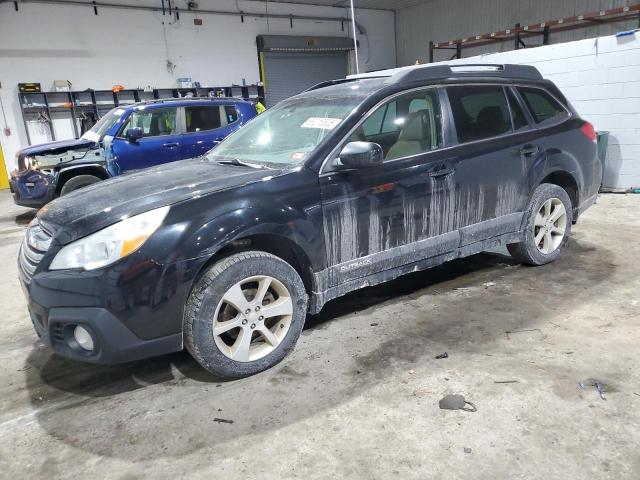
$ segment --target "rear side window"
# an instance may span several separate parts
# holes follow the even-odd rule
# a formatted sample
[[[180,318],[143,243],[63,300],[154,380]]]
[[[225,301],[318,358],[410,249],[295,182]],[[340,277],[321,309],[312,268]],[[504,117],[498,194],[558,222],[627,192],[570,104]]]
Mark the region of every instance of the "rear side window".
[[[224,109],[227,123],[233,123],[238,120],[238,114],[235,106],[225,106]]]
[[[199,132],[213,130],[223,127],[238,120],[238,114],[235,106],[207,105],[209,106],[191,106],[185,107],[185,120],[187,133]]]
[[[568,113],[564,107],[547,92],[541,89],[529,87],[518,87],[518,91],[523,98],[536,123],[552,123],[567,117]]]
[[[493,137],[507,133],[512,130],[508,105],[504,90],[501,86],[455,86],[446,88],[448,94],[459,141],[461,143],[479,140]]]
[[[185,113],[186,131],[189,133],[212,130],[221,127],[220,106],[216,105],[214,106],[201,106],[185,107]]]

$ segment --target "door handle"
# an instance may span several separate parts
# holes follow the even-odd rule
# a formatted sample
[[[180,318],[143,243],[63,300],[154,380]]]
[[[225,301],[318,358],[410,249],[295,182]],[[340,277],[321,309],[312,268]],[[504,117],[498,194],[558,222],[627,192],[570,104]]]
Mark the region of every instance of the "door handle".
[[[443,168],[436,169],[429,172],[429,176],[434,178],[446,176],[453,173],[455,171],[453,168],[441,167]]]
[[[522,147],[521,148],[519,152],[521,154],[526,156],[535,154],[539,152],[540,148],[536,145],[527,144]]]
[[[180,144],[173,142],[175,143],[167,143],[163,144],[163,147],[168,148],[178,147],[179,145]]]

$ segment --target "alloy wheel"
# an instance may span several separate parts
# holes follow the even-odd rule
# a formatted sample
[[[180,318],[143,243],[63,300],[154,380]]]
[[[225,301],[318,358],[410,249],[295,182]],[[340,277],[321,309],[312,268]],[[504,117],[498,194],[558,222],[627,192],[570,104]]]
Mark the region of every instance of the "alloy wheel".
[[[281,343],[286,336],[292,321],[293,305],[289,290],[278,280],[265,274],[246,278],[237,283],[226,291],[217,307],[213,321],[213,335],[217,346],[223,354],[234,361],[249,362],[257,360],[269,354]]]
[[[544,202],[536,215],[534,223],[534,242],[539,251],[545,254],[549,254],[556,250],[561,244],[565,236],[567,223],[567,216],[565,207],[561,200],[557,198],[550,198]]]

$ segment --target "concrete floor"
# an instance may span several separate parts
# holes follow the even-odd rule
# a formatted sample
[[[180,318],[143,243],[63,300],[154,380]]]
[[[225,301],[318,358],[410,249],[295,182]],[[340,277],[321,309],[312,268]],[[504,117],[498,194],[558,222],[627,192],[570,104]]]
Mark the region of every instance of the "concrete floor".
[[[4,311],[0,328],[0,478],[147,478],[222,478],[237,479],[332,478],[478,478],[640,478],[640,332],[637,325],[640,312],[640,215],[640,196],[606,195],[581,220],[561,260],[540,268],[522,267],[503,254],[483,254],[360,292],[330,303],[319,317],[311,317],[295,352],[276,368],[248,379],[224,383],[209,376],[185,353],[114,367],[84,365],[58,358],[36,340],[17,281],[15,257],[31,211],[14,206],[7,192],[0,192],[0,254],[5,266],[0,277],[0,302]],[[437,401],[446,393],[461,393],[478,406],[475,413],[439,410]],[[591,376],[610,385],[604,402],[593,389],[581,391],[576,382]],[[437,360],[433,357],[446,351],[450,358]]]

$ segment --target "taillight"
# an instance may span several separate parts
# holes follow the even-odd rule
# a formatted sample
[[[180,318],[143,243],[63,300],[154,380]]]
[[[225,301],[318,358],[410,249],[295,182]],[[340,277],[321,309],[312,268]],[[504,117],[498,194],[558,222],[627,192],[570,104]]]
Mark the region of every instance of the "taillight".
[[[596,130],[592,124],[588,122],[586,122],[581,126],[581,131],[590,141],[595,142],[596,142],[597,138]]]

